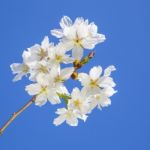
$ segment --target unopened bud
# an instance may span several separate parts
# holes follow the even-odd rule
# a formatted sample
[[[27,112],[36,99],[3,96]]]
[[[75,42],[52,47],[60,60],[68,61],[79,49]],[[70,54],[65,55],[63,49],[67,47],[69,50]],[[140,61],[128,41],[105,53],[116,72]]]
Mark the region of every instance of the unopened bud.
[[[89,53],[88,58],[90,59],[94,57],[95,53],[94,51],[93,51]]]
[[[78,77],[78,73],[77,72],[73,72],[71,76],[72,79],[76,80]]]

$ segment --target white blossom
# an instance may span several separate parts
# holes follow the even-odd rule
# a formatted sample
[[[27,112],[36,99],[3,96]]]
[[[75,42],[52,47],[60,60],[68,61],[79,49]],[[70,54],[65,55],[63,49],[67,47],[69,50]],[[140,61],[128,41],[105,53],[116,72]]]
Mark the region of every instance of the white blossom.
[[[78,76],[78,78],[82,85],[85,91],[89,94],[95,94],[99,93],[101,89],[106,88],[111,88],[115,87],[116,84],[114,82],[112,77],[110,77],[111,73],[111,72],[115,70],[115,67],[114,66],[110,66],[104,70],[104,75],[102,75],[102,70],[101,66],[98,66],[94,67],[90,70],[89,75],[85,73],[80,73]]]
[[[23,63],[14,63],[10,65],[11,71],[12,69],[13,74],[17,74],[16,75],[13,79],[13,81],[17,81],[22,79],[22,77],[26,75],[30,72],[30,68],[29,65],[26,60],[26,56],[24,55],[25,51],[24,51],[22,55],[23,61]]]
[[[65,16],[61,19],[60,23],[61,29],[57,29],[51,30],[51,34],[57,37],[57,38],[61,38],[61,42],[65,43],[67,45],[68,49],[72,49],[72,53],[74,58],[78,60],[79,60],[82,58],[83,54],[83,48],[88,49],[92,49],[94,48],[96,44],[103,42],[105,39],[105,35],[97,33],[98,32],[98,28],[97,27],[94,23],[95,22],[89,23],[88,20],[84,20],[82,17],[78,17],[73,24],[72,20],[69,17]]]
[[[69,99],[68,106],[68,107],[74,109],[72,110],[77,110],[81,116],[87,114],[89,111],[90,107],[89,98],[85,92],[86,91],[82,90],[80,92],[79,88],[75,87],[77,88],[74,88],[71,94],[71,99]]]
[[[27,94],[34,96],[32,95],[36,95],[36,97],[35,104],[39,106],[45,105],[44,104],[48,101],[47,100],[51,102],[51,104],[59,104],[60,102],[59,96],[57,94],[56,88],[54,86],[53,82],[50,82],[50,81],[46,83],[41,80],[41,78],[37,78],[37,81],[39,82],[31,84],[25,87],[27,88],[25,90],[29,93]]]
[[[49,42],[49,39],[46,35],[41,43],[41,45],[37,44],[36,44],[29,48],[27,49],[29,50],[25,51],[24,55],[26,55],[26,60],[30,63],[42,61],[47,59],[48,58],[48,54],[49,48],[50,50],[53,46],[54,48],[54,44]]]
[[[107,106],[111,105],[111,101],[110,97],[117,92],[114,90],[110,91],[110,89],[108,88],[103,90],[102,90],[98,93],[94,95],[91,95],[89,99],[90,101],[90,109],[93,110],[96,106],[100,109],[102,109],[102,107],[109,107]]]
[[[74,61],[73,57],[72,59],[68,53],[67,55],[67,50],[64,45],[65,44],[60,43],[59,44],[54,47],[53,47],[49,50],[48,55],[49,62],[51,66],[60,66],[61,63],[68,64],[73,62]]]
[[[50,69],[51,69],[48,62],[44,61],[39,61],[41,62],[33,63],[30,65],[31,70],[30,71],[30,75],[29,79],[32,81],[36,81],[37,76],[42,75],[40,74],[48,75],[50,73]]]
[[[57,108],[56,114],[60,115],[58,117],[54,119],[53,124],[57,126],[61,124],[66,121],[67,124],[71,126],[77,126],[78,124],[78,118],[83,120],[85,121],[87,117],[86,115],[85,117],[85,115],[81,117],[79,113],[75,110],[71,109],[62,108],[58,109]]]
[[[54,119],[53,124],[57,126],[65,122],[71,126],[77,126],[79,119],[85,122],[89,114],[97,107],[101,109],[110,105],[111,105],[111,96],[117,92],[114,88],[116,85],[112,77],[111,76],[111,72],[116,70],[113,65],[108,67],[103,71],[101,66],[96,66],[90,69],[89,74],[82,72],[78,74],[78,70],[89,61],[92,57],[92,55],[88,55],[82,59],[84,55],[84,49],[88,49],[90,50],[94,49],[97,44],[103,42],[105,39],[105,35],[98,33],[98,28],[94,22],[89,23],[89,21],[84,19],[81,17],[76,18],[74,23],[69,17],[65,16],[60,20],[60,25],[61,29],[57,29],[51,30],[51,34],[59,38],[59,42],[55,45],[49,41],[48,35],[47,37],[46,35],[40,44],[35,44],[23,52],[22,57],[22,63],[14,63],[10,66],[12,71],[15,76],[13,81],[21,80],[23,76],[27,76],[28,74],[29,79],[32,83],[26,86],[25,89],[30,96],[35,96],[35,105],[39,106],[43,106],[48,101],[52,104],[57,104],[61,103],[61,99],[65,103],[65,107],[57,109],[56,113],[58,117]],[[81,82],[82,90],[75,86],[70,94],[64,82],[71,78],[79,80]],[[75,78],[71,75],[77,76]]]

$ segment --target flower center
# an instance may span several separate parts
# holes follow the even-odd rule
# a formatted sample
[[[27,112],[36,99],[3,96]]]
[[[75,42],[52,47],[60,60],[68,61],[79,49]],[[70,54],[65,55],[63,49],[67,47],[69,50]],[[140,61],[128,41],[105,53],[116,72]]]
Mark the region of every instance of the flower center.
[[[39,53],[38,54],[39,58],[40,56],[40,60],[44,59],[47,55],[47,51],[43,51],[45,50],[41,48]]]
[[[79,109],[81,104],[82,104],[80,100],[78,100],[78,99],[74,101],[74,103],[75,107]]]
[[[41,65],[39,69],[39,72],[46,73],[48,73],[48,70],[46,66]]]
[[[58,63],[60,63],[62,60],[62,56],[60,55],[56,55],[55,58]]]
[[[46,91],[47,87],[45,86],[41,87],[41,89],[40,94],[45,93],[46,93]]]
[[[96,95],[95,97],[97,100],[100,99],[100,95]]]
[[[91,80],[90,85],[92,87],[96,87],[97,85],[97,80]]]
[[[82,47],[82,43],[81,45],[82,40],[78,38],[74,40],[75,45],[81,47]]]
[[[58,75],[55,79],[55,82],[64,82],[64,80],[59,76]]]
[[[25,64],[24,64],[22,69],[23,73],[24,71],[25,73],[29,71],[29,67]]]

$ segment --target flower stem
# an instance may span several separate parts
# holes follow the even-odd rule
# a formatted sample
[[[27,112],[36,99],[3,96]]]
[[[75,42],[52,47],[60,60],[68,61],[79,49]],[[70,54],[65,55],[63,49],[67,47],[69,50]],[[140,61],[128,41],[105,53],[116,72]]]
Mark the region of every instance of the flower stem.
[[[15,120],[17,116],[18,116],[24,111],[31,105],[35,102],[36,96],[33,96],[31,100],[30,100],[21,108],[16,112],[14,112],[10,118],[8,120],[0,129],[0,134],[2,134],[7,127],[14,121],[12,120]]]

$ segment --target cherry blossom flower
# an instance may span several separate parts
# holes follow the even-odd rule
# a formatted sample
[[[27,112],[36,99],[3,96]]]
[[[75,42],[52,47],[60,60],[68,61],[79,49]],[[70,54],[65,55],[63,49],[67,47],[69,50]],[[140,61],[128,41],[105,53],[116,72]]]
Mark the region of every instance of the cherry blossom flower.
[[[73,24],[72,20],[69,17],[65,16],[61,19],[60,23],[61,29],[57,29],[51,30],[51,34],[57,37],[57,38],[61,38],[61,42],[65,43],[66,46],[67,44],[68,49],[72,49],[72,53],[74,58],[78,60],[79,60],[82,58],[83,54],[83,48],[88,49],[92,49],[94,48],[96,44],[103,42],[105,39],[105,35],[97,33],[98,32],[98,28],[97,27],[93,22],[89,24],[88,20],[84,20],[82,17],[78,17]]]
[[[57,91],[52,81],[51,83],[50,81],[46,83],[42,81],[40,77],[37,78],[37,83],[29,84],[31,85],[26,86],[26,89],[25,89],[28,93],[28,94],[33,96],[36,95],[36,99],[35,104],[39,106],[40,106],[44,105],[47,101],[47,100],[51,102],[51,104],[59,104],[61,102],[58,95],[57,96]]]
[[[80,92],[79,88],[75,87],[77,88],[74,88],[71,94],[71,98],[68,103],[68,107],[72,108],[73,109],[78,111],[79,113],[79,114],[83,115],[88,113],[89,111],[90,106],[89,99],[89,95],[88,97],[84,90],[81,90]]]
[[[73,62],[74,60],[75,59],[71,58],[69,54],[65,54],[67,53],[66,47],[65,49],[64,44],[60,43],[54,47],[51,48],[48,52],[48,57],[50,65],[51,66],[60,66],[61,63],[68,64]]]
[[[59,108],[61,109],[57,109],[56,114],[60,115],[58,117],[54,119],[53,124],[57,126],[61,124],[62,124],[65,120],[67,124],[71,126],[77,126],[78,124],[78,118],[83,120],[85,121],[87,117],[86,115],[85,117],[85,115],[81,117],[79,113],[75,110],[63,108]]]
[[[26,60],[26,58],[24,54],[24,51],[22,56],[23,60],[23,63],[14,63],[10,65],[11,71],[12,69],[13,74],[17,74],[16,75],[13,79],[14,82],[22,79],[22,77],[28,74],[29,74],[30,71],[30,67]]]
[[[85,91],[89,94],[95,94],[99,93],[101,89],[106,88],[111,88],[115,87],[116,84],[114,83],[113,78],[110,77],[112,71],[115,71],[115,67],[114,66],[110,66],[104,70],[104,74],[105,75],[101,76],[102,72],[102,70],[101,66],[97,66],[95,67],[94,67],[90,70],[89,75],[85,73],[80,73],[78,76],[78,78],[82,85]]]

